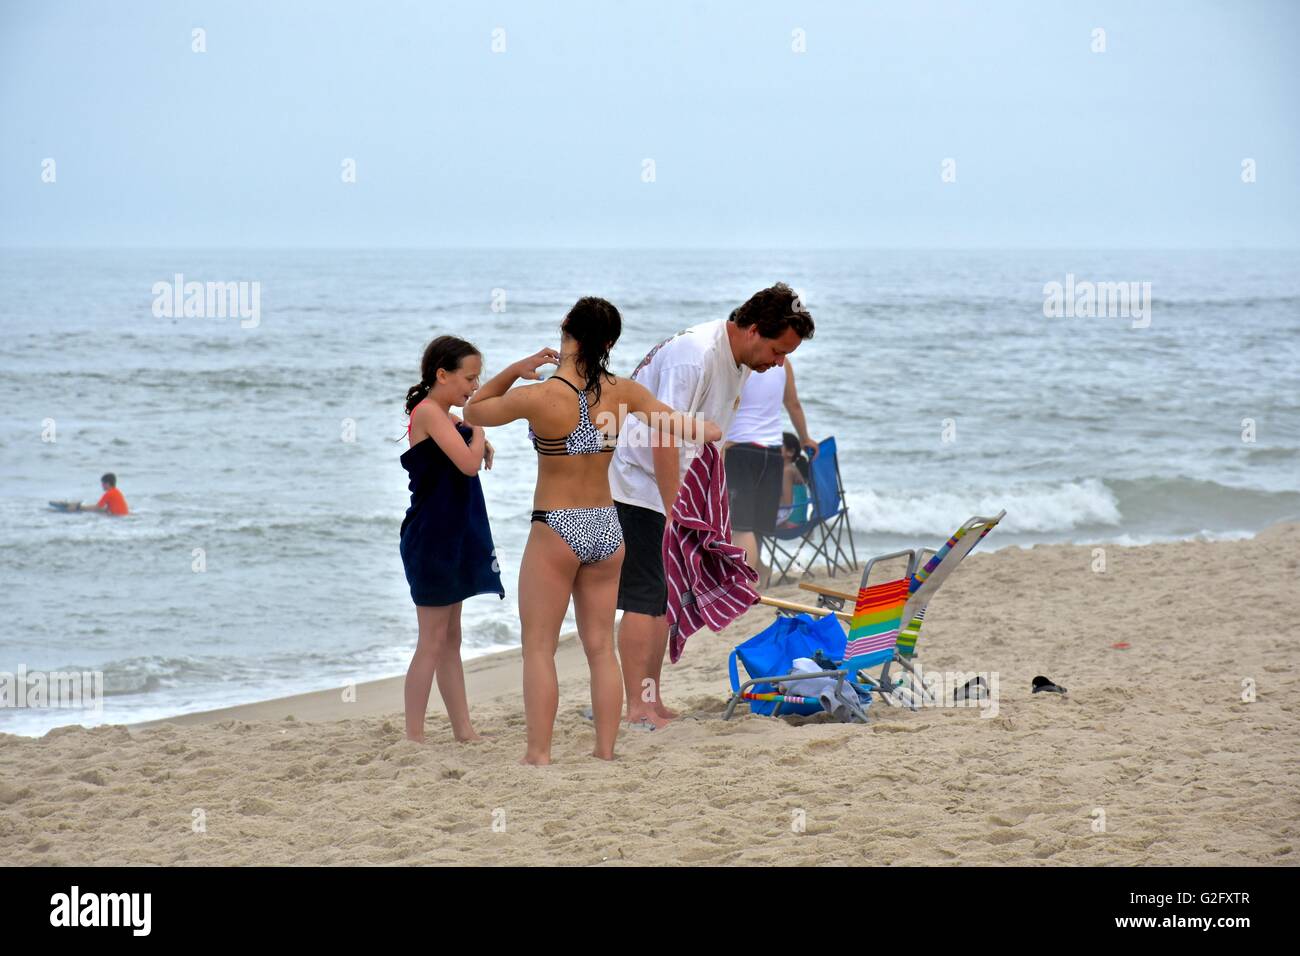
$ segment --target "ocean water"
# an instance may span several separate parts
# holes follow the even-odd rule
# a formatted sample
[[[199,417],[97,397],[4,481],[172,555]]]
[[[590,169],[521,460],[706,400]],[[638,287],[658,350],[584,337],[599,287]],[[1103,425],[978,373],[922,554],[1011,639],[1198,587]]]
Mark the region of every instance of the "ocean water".
[[[725,315],[757,288],[783,279],[801,290],[818,328],[792,359],[813,436],[836,435],[858,555],[906,544],[938,544],[969,514],[1009,512],[983,549],[1056,541],[1140,543],[1189,537],[1242,538],[1300,511],[1300,253],[1114,252],[213,251],[5,251],[0,262],[0,670],[103,670],[107,685],[103,712],[0,709],[0,733],[39,734],[58,724],[138,721],[403,673],[417,629],[398,554],[398,528],[406,506],[402,402],[428,338],[446,331],[466,336],[484,351],[487,374],[545,345],[558,346],[558,322],[579,294],[602,294],[618,304],[626,324],[612,367],[627,373],[651,345],[680,328]],[[467,657],[517,645],[516,578],[531,506],[535,459],[519,423],[492,432],[497,467],[482,476],[508,596],[471,599],[463,608]],[[187,281],[258,282],[259,319],[157,317],[153,287],[179,274]],[[1045,317],[1044,284],[1088,281],[1151,283],[1148,316]],[[47,511],[49,498],[96,499],[100,473],[114,470],[134,513],[122,521]]]

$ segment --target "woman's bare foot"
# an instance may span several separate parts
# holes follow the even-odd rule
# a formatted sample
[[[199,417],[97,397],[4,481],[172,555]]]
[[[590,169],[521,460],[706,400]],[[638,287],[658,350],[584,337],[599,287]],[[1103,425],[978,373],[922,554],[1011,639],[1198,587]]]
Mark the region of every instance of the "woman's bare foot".
[[[551,765],[551,760],[549,754],[543,755],[531,755],[526,753],[524,757],[518,762],[522,765],[547,766]]]
[[[679,712],[671,710],[666,707],[660,702],[656,702],[653,709],[655,713],[667,722],[680,716]]]
[[[405,739],[412,742],[416,743],[421,744],[425,743],[425,738],[422,734],[418,736],[415,736],[409,733],[408,732]]]
[[[616,759],[616,757],[612,750],[608,754],[602,753],[598,750],[594,750],[592,755],[598,759],[608,761],[612,761]]]
[[[456,742],[461,743],[478,743],[493,739],[496,735],[490,732],[479,733],[471,729],[468,735],[454,735]]]

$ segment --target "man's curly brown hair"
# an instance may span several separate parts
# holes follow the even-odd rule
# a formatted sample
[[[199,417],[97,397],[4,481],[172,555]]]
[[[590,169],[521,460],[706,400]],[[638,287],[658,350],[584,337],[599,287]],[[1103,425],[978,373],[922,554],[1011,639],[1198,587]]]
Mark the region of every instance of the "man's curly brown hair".
[[[811,339],[814,333],[814,322],[812,316],[802,304],[794,290],[784,283],[778,283],[756,293],[731,313],[729,319],[742,329],[755,325],[760,335],[766,338],[778,338],[790,327],[803,339]]]

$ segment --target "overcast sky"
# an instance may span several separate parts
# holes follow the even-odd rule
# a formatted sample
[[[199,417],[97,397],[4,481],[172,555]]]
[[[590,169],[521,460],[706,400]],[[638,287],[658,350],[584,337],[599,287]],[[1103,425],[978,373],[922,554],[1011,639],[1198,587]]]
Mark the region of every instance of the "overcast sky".
[[[1300,246],[1299,3],[1289,2],[756,2],[265,2],[5,0],[0,6],[0,245],[256,246],[1167,247]],[[1256,182],[1242,182],[1242,161],[1254,160]],[[206,52],[193,52],[195,28],[202,28]],[[345,160],[355,161],[355,182],[344,182]],[[1104,30],[1105,52],[1094,52],[1096,28]]]

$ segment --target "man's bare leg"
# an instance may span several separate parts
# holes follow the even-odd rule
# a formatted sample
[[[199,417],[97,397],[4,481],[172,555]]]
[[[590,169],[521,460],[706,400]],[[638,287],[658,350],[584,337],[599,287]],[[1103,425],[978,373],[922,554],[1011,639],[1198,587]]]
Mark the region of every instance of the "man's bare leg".
[[[659,630],[656,635],[656,646],[651,658],[650,678],[653,682],[651,688],[655,691],[652,706],[656,715],[665,721],[671,720],[679,716],[678,712],[667,708],[663,703],[662,690],[662,670],[668,647],[669,634],[666,616],[653,618]]]
[[[766,568],[762,565],[759,550],[759,541],[757,535],[751,531],[732,531],[732,543],[744,548],[746,556],[746,563],[759,573],[760,587],[767,587],[770,583],[770,568]]]
[[[662,706],[660,683],[663,657],[667,646],[667,628],[666,617],[625,611],[618,628],[618,650],[623,672],[627,709],[626,718],[630,723],[647,722],[656,727],[664,726],[675,715]]]

